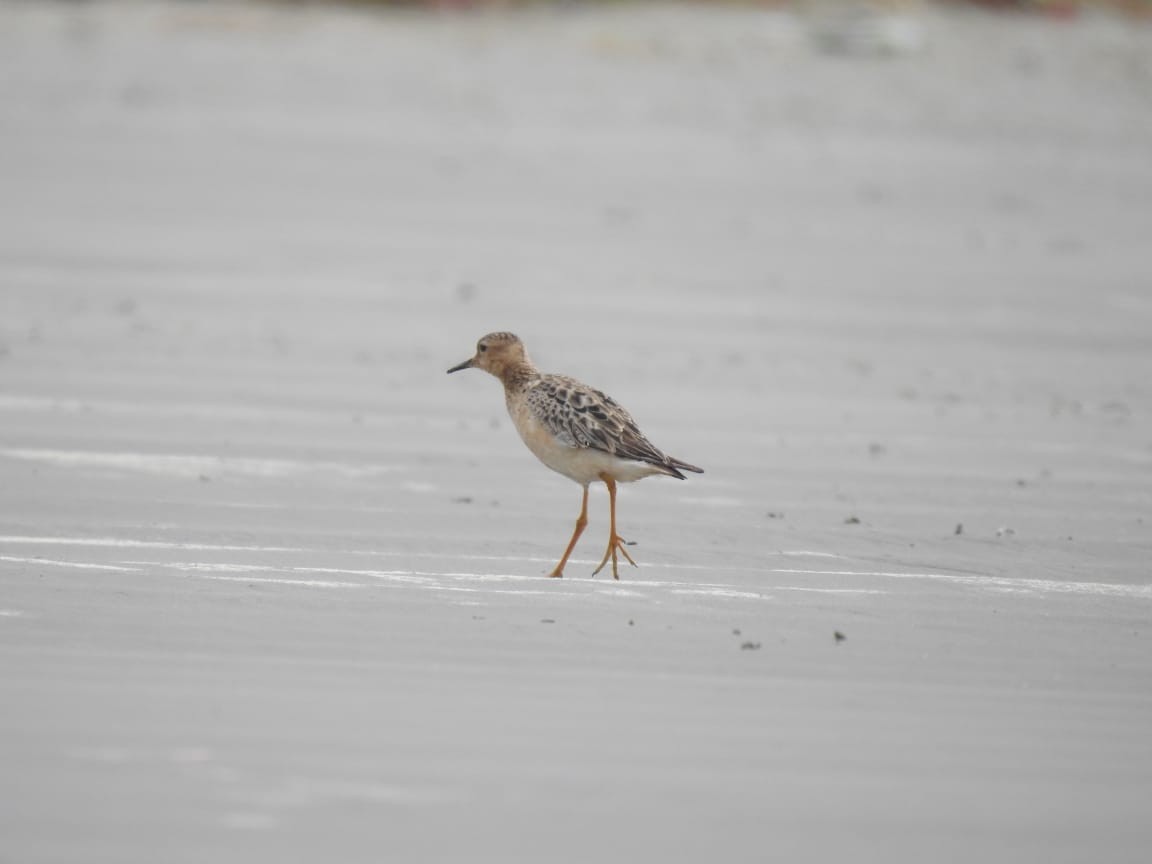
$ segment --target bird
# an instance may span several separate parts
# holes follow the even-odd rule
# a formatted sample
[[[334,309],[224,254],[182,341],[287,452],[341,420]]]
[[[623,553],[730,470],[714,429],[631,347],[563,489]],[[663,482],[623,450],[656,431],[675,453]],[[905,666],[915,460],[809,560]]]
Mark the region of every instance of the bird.
[[[618,553],[637,567],[616,528],[616,485],[659,474],[684,480],[684,472],[703,473],[703,469],[663,453],[646,438],[631,415],[611,397],[569,376],[541,373],[532,362],[521,339],[511,332],[491,332],[478,340],[474,356],[446,370],[450,374],[473,367],[488,372],[503,383],[507,410],[517,431],[529,450],[546,466],[578,483],[583,489],[581,509],[570,540],[560,560],[548,576],[562,578],[564,568],[587,523],[589,485],[601,480],[608,489],[610,508],[610,530],[605,554],[592,576],[599,574],[611,559],[613,579],[618,580]]]

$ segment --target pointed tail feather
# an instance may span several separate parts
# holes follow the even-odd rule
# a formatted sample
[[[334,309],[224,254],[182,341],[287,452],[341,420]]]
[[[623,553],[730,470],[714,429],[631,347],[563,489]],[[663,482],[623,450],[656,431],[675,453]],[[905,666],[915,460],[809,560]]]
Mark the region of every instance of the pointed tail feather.
[[[678,459],[672,457],[668,457],[664,467],[671,469],[670,474],[681,479],[687,479],[680,471],[687,471],[695,473],[704,473],[703,469]]]

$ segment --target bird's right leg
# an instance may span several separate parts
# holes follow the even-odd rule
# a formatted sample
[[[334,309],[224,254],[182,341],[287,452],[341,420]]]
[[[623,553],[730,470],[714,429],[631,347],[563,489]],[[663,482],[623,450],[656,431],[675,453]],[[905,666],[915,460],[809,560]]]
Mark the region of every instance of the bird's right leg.
[[[579,538],[587,525],[587,511],[589,490],[587,483],[583,488],[582,508],[576,522],[574,531],[569,543],[560,561],[548,576],[558,578],[562,577],[564,567]]]

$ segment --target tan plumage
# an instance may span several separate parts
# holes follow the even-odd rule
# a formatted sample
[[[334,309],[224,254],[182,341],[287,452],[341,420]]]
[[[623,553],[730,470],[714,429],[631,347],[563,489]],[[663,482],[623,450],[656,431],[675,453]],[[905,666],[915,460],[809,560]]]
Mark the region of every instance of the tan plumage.
[[[551,576],[559,576],[586,523],[588,484],[599,479],[609,488],[611,527],[607,552],[594,575],[612,558],[613,576],[617,579],[617,550],[634,564],[615,528],[616,482],[629,482],[659,473],[685,480],[683,471],[702,473],[700,468],[664,454],[645,437],[628,411],[605,394],[570,377],[540,373],[530,360],[521,340],[512,333],[496,332],[479,339],[475,356],[449,369],[449,373],[473,367],[488,371],[503,382],[508,411],[525,444],[545,465],[579,483],[584,489],[582,509],[567,549]]]

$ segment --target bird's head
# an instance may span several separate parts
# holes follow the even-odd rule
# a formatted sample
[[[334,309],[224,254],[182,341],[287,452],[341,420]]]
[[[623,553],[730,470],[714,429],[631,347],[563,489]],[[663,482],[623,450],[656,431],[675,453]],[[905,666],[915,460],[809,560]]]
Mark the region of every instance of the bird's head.
[[[469,368],[479,368],[503,380],[510,370],[530,364],[524,345],[516,335],[508,332],[496,332],[485,335],[478,341],[475,356],[447,370],[448,374]]]

